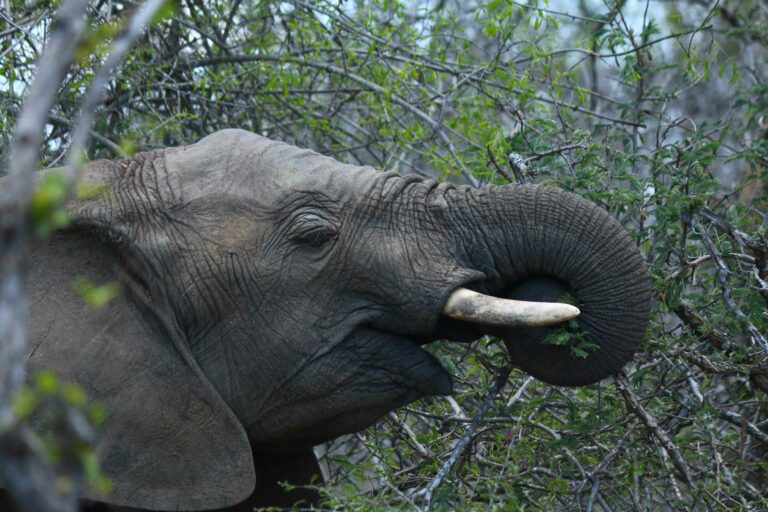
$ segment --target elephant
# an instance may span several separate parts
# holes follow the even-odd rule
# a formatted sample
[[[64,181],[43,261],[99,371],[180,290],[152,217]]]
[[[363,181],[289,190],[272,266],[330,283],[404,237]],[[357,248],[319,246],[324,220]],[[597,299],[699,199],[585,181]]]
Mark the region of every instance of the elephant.
[[[422,346],[439,339],[468,343],[490,333],[505,340],[511,364],[540,380],[563,387],[593,384],[620,371],[640,347],[650,315],[652,289],[642,255],[630,236],[606,210],[574,194],[545,186],[518,184],[474,188],[348,164],[240,129],[214,132],[192,145],[145,151],[120,160],[97,160],[85,165],[83,180],[104,192],[67,203],[70,224],[33,248],[25,280],[30,303],[28,373],[50,368],[63,380],[77,383],[109,412],[97,446],[103,469],[114,485],[108,496],[87,488],[85,498],[113,505],[153,510],[204,510],[225,508],[250,499],[263,504],[280,479],[306,480],[318,470],[311,447],[341,435],[366,428],[389,411],[424,397],[452,393],[451,375]],[[77,275],[97,284],[119,281],[123,293],[100,310],[89,307],[71,284]],[[556,323],[572,317],[593,347],[586,356],[574,353],[572,344],[547,343]]]

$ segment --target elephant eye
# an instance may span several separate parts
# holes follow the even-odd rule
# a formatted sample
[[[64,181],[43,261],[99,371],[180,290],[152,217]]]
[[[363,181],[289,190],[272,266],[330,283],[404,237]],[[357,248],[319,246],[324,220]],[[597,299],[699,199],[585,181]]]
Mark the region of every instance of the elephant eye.
[[[312,247],[319,247],[335,239],[337,235],[337,228],[332,224],[326,220],[316,215],[311,214],[303,216],[295,222],[291,230],[291,239],[299,243]]]

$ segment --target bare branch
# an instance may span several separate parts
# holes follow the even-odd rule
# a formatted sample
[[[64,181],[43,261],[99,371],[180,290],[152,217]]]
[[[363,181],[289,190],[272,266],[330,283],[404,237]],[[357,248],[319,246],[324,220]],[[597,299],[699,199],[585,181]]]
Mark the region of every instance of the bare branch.
[[[85,98],[73,137],[73,141],[69,149],[69,155],[66,176],[71,181],[75,178],[82,152],[88,138],[96,109],[103,100],[104,89],[114,70],[123,59],[128,50],[142,33],[160,7],[164,5],[167,0],[148,0],[131,19],[126,28],[114,42],[108,56],[91,82],[88,94]]]
[[[653,416],[640,404],[638,399],[632,390],[626,377],[623,373],[616,376],[616,383],[617,387],[624,398],[630,410],[634,412],[645,426],[648,428],[664,449],[672,458],[674,465],[685,482],[689,485],[693,485],[690,469],[680,452],[666,433],[659,425]]]
[[[461,438],[457,440],[452,449],[451,454],[447,461],[443,464],[438,472],[428,485],[412,494],[415,497],[423,497],[424,501],[423,510],[429,510],[433,492],[439,486],[455,464],[466,446],[470,443],[476,431],[480,421],[494,400],[499,391],[505,385],[511,371],[512,367],[504,367],[494,381],[487,393],[485,401],[481,405],[472,421],[467,427]]]
[[[87,0],[69,0],[61,6],[47,46],[38,64],[38,73],[17,122],[14,140],[11,148],[7,178],[0,192],[0,294],[0,408],[0,428],[11,421],[11,414],[8,408],[9,398],[19,387],[23,380],[24,328],[26,321],[26,309],[20,275],[26,240],[26,213],[31,198],[35,180],[34,176],[44,125],[61,81],[71,61],[76,46],[85,27],[83,15],[87,4]]]

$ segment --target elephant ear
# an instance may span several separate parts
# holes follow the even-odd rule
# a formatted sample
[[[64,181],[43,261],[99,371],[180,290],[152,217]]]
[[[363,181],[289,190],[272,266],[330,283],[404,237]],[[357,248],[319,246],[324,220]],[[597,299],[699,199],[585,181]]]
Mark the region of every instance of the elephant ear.
[[[120,279],[121,260],[114,249],[93,235],[77,230],[56,233],[33,251],[27,278],[31,321],[27,362],[29,375],[43,369],[53,370],[62,380],[79,384],[86,390],[89,399],[101,404],[107,410],[107,418],[99,436],[98,453],[103,471],[113,484],[109,494],[103,495],[92,489],[86,489],[85,498],[145,509],[210,509],[234,504],[249,496],[255,485],[255,475],[250,446],[243,427],[199,369],[183,339],[174,329],[173,322],[164,317],[162,304],[138,299],[124,284],[120,296],[101,309],[94,309],[74,290],[73,282],[79,276],[99,285]]]

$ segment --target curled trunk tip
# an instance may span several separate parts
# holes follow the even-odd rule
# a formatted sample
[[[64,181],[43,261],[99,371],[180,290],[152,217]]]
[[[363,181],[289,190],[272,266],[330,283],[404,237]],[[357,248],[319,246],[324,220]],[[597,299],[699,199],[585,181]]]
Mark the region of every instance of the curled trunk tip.
[[[650,316],[651,304],[651,286],[644,259],[634,241],[618,222],[604,209],[577,195],[550,187],[530,185],[512,185],[490,189],[474,195],[479,204],[485,202],[490,216],[481,219],[487,232],[490,225],[499,241],[492,260],[499,276],[492,290],[495,295],[520,301],[557,302],[570,294],[581,313],[573,327],[557,333],[549,326],[500,327],[493,333],[505,340],[512,362],[531,375],[551,384],[571,386],[591,384],[616,373],[631,359],[643,340]],[[563,335],[554,344],[552,334],[567,333],[568,343],[562,344]]]

